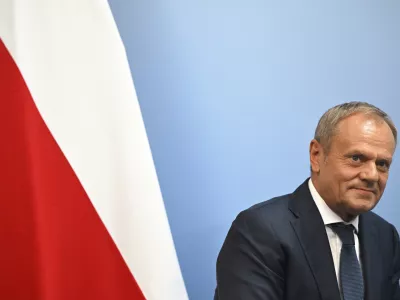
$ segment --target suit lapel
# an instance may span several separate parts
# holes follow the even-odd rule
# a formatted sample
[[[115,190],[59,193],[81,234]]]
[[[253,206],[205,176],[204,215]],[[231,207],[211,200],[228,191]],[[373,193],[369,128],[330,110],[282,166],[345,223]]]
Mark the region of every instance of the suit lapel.
[[[322,300],[340,300],[340,294],[330,247],[324,224],[322,219],[309,190],[307,179],[294,193],[288,208],[292,211],[296,218],[290,222],[299,240],[318,287],[320,295]]]
[[[380,246],[378,242],[379,241],[375,226],[369,220],[369,213],[364,213],[366,214],[360,215],[359,234],[360,252],[363,274],[364,278],[365,294],[364,300],[373,300],[381,298],[380,291],[380,282],[374,279],[378,275],[380,271],[378,258],[381,256],[379,252],[379,248]]]

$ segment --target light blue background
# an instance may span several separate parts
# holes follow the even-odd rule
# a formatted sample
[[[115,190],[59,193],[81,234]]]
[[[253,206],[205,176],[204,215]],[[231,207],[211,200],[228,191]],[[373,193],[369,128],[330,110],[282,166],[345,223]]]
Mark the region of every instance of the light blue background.
[[[259,1],[255,0],[239,1],[145,1],[109,0],[125,45],[154,158],[181,267],[190,299],[197,300],[212,299],[215,282],[215,261],[230,224],[241,209],[274,196],[291,192],[309,175],[308,146],[319,118],[325,110],[338,103],[355,100],[368,101],[389,112],[396,123],[400,127],[400,1]],[[376,211],[400,228],[400,164],[396,158],[386,192]]]

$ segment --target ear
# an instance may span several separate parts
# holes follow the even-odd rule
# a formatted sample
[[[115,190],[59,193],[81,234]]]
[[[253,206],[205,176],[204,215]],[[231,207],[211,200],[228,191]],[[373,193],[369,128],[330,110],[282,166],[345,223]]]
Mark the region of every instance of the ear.
[[[310,147],[309,151],[310,155],[310,163],[312,172],[317,173],[319,173],[320,169],[320,165],[323,161],[323,158],[324,154],[322,145],[315,139],[313,139],[310,143]]]

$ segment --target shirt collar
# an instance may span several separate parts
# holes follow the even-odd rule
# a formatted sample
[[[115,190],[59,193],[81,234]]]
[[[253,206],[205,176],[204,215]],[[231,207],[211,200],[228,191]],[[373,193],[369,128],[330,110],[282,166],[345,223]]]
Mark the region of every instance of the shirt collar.
[[[322,198],[316,189],[312,182],[311,178],[310,178],[308,183],[311,194],[320,213],[324,223],[326,225],[334,223],[342,222],[346,224],[351,224],[355,227],[356,231],[357,233],[358,231],[359,219],[359,216],[358,216],[350,222],[346,222],[331,209]]]

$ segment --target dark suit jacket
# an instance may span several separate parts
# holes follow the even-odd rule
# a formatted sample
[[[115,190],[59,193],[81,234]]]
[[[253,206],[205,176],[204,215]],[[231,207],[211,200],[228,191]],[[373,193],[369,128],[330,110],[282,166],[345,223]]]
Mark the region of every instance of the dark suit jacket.
[[[323,221],[312,197],[306,180],[293,194],[278,197],[256,205],[240,213],[232,225],[217,259],[217,286],[214,300],[340,300],[340,295],[331,250]],[[364,278],[365,292],[365,300],[400,300],[399,278],[400,274],[400,250],[399,237],[395,227],[371,212],[360,215],[359,224],[360,253]]]

